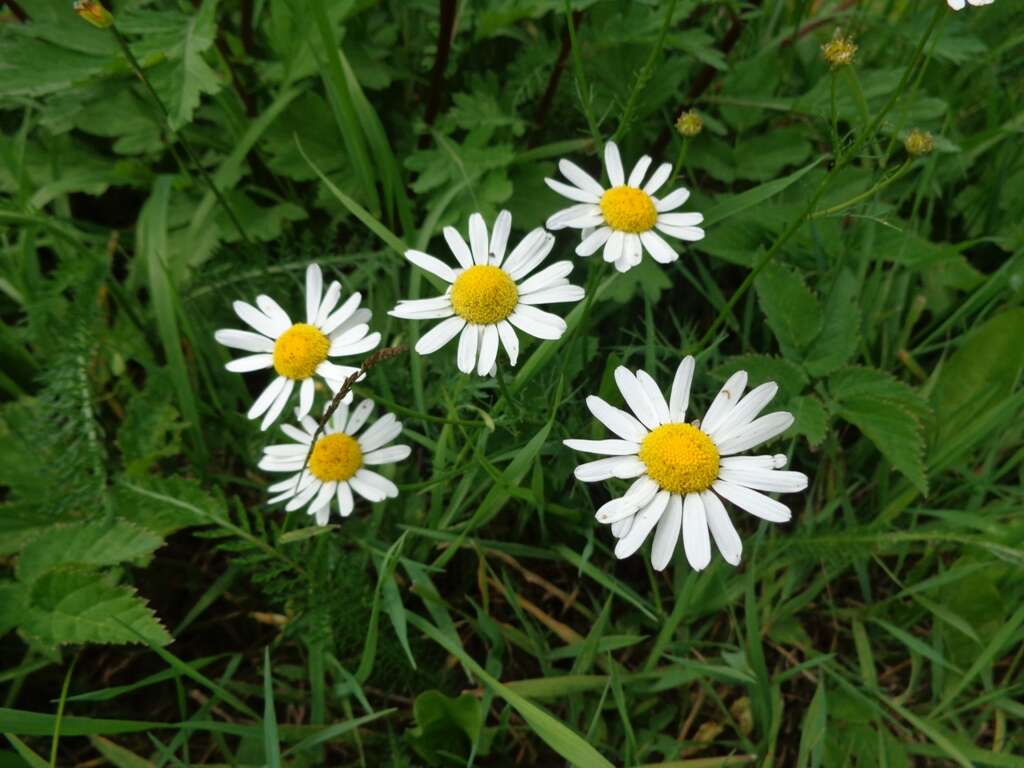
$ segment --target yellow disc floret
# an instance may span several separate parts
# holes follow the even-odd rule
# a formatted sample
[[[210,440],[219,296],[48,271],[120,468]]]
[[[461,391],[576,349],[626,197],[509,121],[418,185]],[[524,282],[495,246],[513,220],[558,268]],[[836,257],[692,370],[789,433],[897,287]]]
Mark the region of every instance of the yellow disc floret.
[[[675,423],[661,426],[654,430],[643,440],[638,456],[645,464],[648,476],[662,488],[672,493],[685,494],[706,490],[717,477],[719,468],[719,452],[711,438],[701,430],[689,424]]]
[[[274,369],[281,375],[290,379],[299,380],[311,377],[320,363],[326,360],[331,341],[319,330],[310,324],[300,323],[294,325],[279,336],[275,344],[273,355]]]
[[[639,233],[652,229],[657,219],[657,212],[650,196],[641,189],[628,186],[618,186],[606,190],[600,200],[600,207],[606,223],[613,229],[633,233]]]
[[[352,477],[362,465],[363,455],[361,448],[356,439],[344,433],[334,433],[317,440],[309,461],[309,471],[322,482],[345,481]]]
[[[486,265],[473,265],[460,274],[452,285],[451,300],[455,313],[470,323],[484,325],[495,324],[507,318],[517,306],[519,297],[517,285],[501,267]]]

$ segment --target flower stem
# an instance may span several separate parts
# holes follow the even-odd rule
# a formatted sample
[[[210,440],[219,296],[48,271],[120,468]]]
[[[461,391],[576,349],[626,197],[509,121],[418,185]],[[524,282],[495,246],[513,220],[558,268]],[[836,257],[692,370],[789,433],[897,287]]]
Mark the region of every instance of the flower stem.
[[[603,142],[595,119],[593,115],[589,88],[585,76],[576,36],[571,5],[571,0],[566,0],[566,19],[573,61],[576,85],[582,108],[588,124],[595,148],[599,154],[603,148]]]

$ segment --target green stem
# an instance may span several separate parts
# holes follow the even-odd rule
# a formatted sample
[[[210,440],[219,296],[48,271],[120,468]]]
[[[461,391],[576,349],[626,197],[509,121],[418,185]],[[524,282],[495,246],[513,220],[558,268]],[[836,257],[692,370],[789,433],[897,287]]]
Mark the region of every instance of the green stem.
[[[169,113],[159,96],[147,78],[141,66],[131,51],[127,41],[117,28],[112,25],[110,29],[135,74],[143,83],[152,100],[158,108],[164,119],[165,126],[171,135],[181,143],[190,161],[204,180],[223,208],[244,242],[251,244],[251,241],[238,218],[207,171],[203,166],[186,138],[175,130],[171,122]]]
[[[586,81],[576,37],[571,6],[571,0],[566,0],[566,17],[573,60],[574,72],[578,94],[580,98],[582,108],[584,112],[595,147],[599,154],[603,148],[603,142],[595,119],[593,115],[590,100],[590,92]]]
[[[622,113],[619,126],[612,138],[613,141],[618,141],[627,130],[632,119],[639,93],[643,90],[652,75],[655,64],[660,56],[676,5],[678,0],[671,0],[665,14],[661,30],[656,45],[652,48],[648,58],[638,75]]]
[[[905,174],[913,164],[909,159],[894,172],[884,178],[868,190],[853,197],[843,202],[825,209],[821,209],[809,214],[808,219],[813,219],[825,217],[838,213],[871,197],[890,185]]]

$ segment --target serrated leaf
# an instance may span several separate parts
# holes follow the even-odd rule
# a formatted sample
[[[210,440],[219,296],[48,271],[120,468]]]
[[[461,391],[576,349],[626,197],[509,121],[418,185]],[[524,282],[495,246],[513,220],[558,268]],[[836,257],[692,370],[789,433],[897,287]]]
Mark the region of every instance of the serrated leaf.
[[[791,428],[792,433],[805,436],[812,447],[820,444],[825,436],[828,424],[828,416],[824,406],[816,396],[808,395],[795,398],[789,401],[786,407],[793,415],[795,419],[794,424]]]
[[[0,638],[12,629],[18,626],[27,608],[28,594],[25,585],[10,581],[2,581],[0,585]]]
[[[927,418],[930,412],[927,402],[909,386],[888,373],[877,369],[860,366],[850,366],[837,371],[829,378],[828,388],[834,400],[841,402],[848,398],[870,397],[894,402],[899,404],[920,420]]]
[[[154,644],[165,645],[173,640],[144,600],[131,587],[111,584],[108,577],[88,569],[72,566],[64,566],[48,572],[33,583],[28,609],[20,625],[26,632],[45,641],[58,644],[77,643],[138,643],[140,634]]]
[[[163,544],[163,539],[152,531],[125,520],[115,519],[109,522],[96,521],[50,526],[43,535],[26,545],[17,561],[16,574],[18,579],[27,583],[35,580],[46,571],[58,565],[71,564],[94,566],[112,565],[133,560],[153,552]]]
[[[805,360],[805,368],[812,376],[825,376],[847,363],[857,348],[860,338],[860,327],[861,319],[859,306],[856,301],[859,289],[859,284],[855,275],[846,269],[838,274],[825,306],[821,331],[808,348]]]
[[[775,381],[779,386],[778,403],[784,403],[802,391],[808,382],[807,376],[799,366],[781,357],[756,354],[745,354],[731,357],[714,369],[714,374],[724,379],[741,369],[747,371],[752,386],[769,381]]]
[[[774,262],[767,265],[755,281],[755,288],[759,302],[769,324],[786,355],[795,350],[806,347],[820,332],[822,325],[822,314],[817,299],[804,282],[803,278],[789,267]]]
[[[210,524],[213,519],[224,517],[225,513],[222,503],[202,490],[196,482],[183,477],[162,478],[156,477],[132,478],[132,485],[138,490],[122,485],[114,488],[112,498],[117,515],[152,531],[162,537],[186,527]],[[207,512],[208,516],[197,514],[193,507]]]
[[[924,450],[923,430],[920,422],[908,408],[896,401],[863,395],[844,398],[835,411],[836,415],[858,428],[894,467],[911,481],[923,494],[927,494],[927,480],[923,458]]]

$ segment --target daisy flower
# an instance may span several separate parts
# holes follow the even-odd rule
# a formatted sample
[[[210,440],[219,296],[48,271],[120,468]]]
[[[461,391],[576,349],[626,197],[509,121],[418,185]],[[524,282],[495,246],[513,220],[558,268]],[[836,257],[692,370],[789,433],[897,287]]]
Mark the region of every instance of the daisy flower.
[[[216,330],[215,339],[224,346],[256,353],[227,362],[226,369],[235,372],[249,372],[273,367],[277,376],[258,397],[246,415],[252,420],[263,416],[261,429],[265,431],[275,422],[288,402],[296,383],[300,382],[299,413],[302,418],[310,412],[314,397],[314,376],[319,375],[335,393],[347,377],[360,369],[330,362],[328,358],[363,354],[375,348],[380,342],[380,333],[369,333],[368,323],[372,315],[370,310],[359,307],[362,294],[354,293],[338,307],[342,290],[339,282],[333,280],[324,293],[322,273],[318,265],[312,264],[306,270],[306,322],[293,323],[288,314],[269,295],[256,296],[256,306],[237,300],[233,305],[236,314],[255,331],[227,329]]]
[[[962,10],[965,6],[965,0],[947,0],[947,2],[950,8],[956,11]],[[971,6],[983,6],[992,4],[995,0],[966,0]]]
[[[469,217],[469,245],[454,227],[444,227],[443,235],[458,264],[455,268],[428,254],[414,250],[406,251],[405,256],[410,262],[451,284],[441,297],[402,301],[388,314],[405,319],[443,319],[416,342],[416,352],[425,355],[437,350],[459,335],[457,362],[460,371],[469,374],[475,370],[481,376],[492,374],[496,368],[499,340],[514,367],[520,350],[516,329],[540,339],[553,340],[560,338],[567,328],[561,317],[537,308],[543,304],[577,302],[585,296],[583,288],[570,284],[567,278],[573,267],[571,260],[556,262],[530,276],[549,254],[555,237],[539,228],[533,230],[504,258],[511,225],[511,213],[503,210],[496,219],[489,237],[483,217],[477,212]]]
[[[639,264],[645,249],[659,263],[666,264],[677,260],[678,254],[662,235],[688,241],[698,241],[704,238],[704,231],[698,226],[703,220],[703,214],[673,212],[685,203],[690,194],[686,188],[679,188],[660,198],[653,197],[669,178],[672,166],[668,163],[661,164],[643,185],[644,179],[652,161],[650,156],[642,156],[626,179],[617,145],[611,141],[605,143],[604,164],[611,186],[607,189],[577,165],[565,159],[559,160],[559,169],[570,184],[548,178],[544,180],[553,191],[578,203],[552,215],[546,222],[547,229],[577,228],[582,230],[583,240],[575,249],[578,256],[589,256],[603,246],[603,257],[606,262],[614,263],[617,271],[624,272]]]
[[[393,482],[366,467],[398,462],[407,458],[412,450],[406,445],[387,445],[402,433],[402,425],[393,414],[387,413],[358,435],[374,408],[373,401],[364,400],[351,408],[344,403],[335,411],[323,433],[313,446],[306,470],[301,471],[318,426],[314,419],[295,411],[299,426],[281,424],[282,431],[295,442],[267,446],[258,467],[266,471],[292,473],[290,477],[269,487],[268,492],[278,494],[269,499],[270,504],[288,500],[285,510],[289,512],[306,506],[308,515],[316,516],[317,525],[326,525],[330,516],[331,506],[336,498],[341,518],[349,516],[354,508],[353,492],[371,502],[378,502],[398,496],[398,489]]]
[[[575,476],[586,483],[614,478],[636,479],[624,495],[608,502],[596,511],[597,521],[610,525],[618,541],[614,552],[620,560],[636,552],[654,529],[651,563],[657,571],[669,564],[681,533],[687,560],[696,571],[705,568],[711,560],[711,537],[727,562],[738,565],[743,546],[722,502],[722,498],[755,516],[773,522],[786,522],[792,517],[789,508],[759,491],[794,492],[805,490],[809,479],[802,472],[782,471],[787,461],[784,455],[736,456],[784,432],[794,421],[788,411],[757,416],[777,392],[778,385],[771,381],[755,388],[742,398],[748,375],[742,370],[730,377],[708,409],[702,422],[685,423],[695,358],[687,356],[678,367],[667,403],[653,378],[640,369],[635,375],[622,366],[615,370],[615,381],[633,416],[592,395],[586,402],[593,415],[616,435],[616,439],[592,440],[567,439],[563,444],[575,450],[608,456],[576,467]]]

